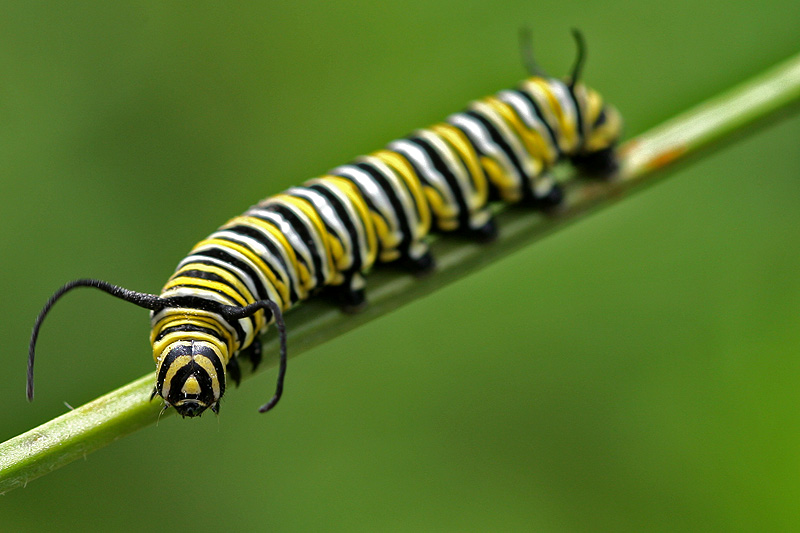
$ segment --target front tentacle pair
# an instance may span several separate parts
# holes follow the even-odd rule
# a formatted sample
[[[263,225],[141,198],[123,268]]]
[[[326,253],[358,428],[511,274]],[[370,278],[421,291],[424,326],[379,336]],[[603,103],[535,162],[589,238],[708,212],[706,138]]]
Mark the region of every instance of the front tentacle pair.
[[[80,287],[89,287],[98,289],[118,298],[154,312],[157,312],[171,305],[168,299],[152,294],[134,291],[100,280],[87,278],[70,281],[57,290],[49,299],[38,315],[34,325],[30,341],[27,369],[27,386],[26,391],[28,400],[32,402],[34,395],[34,373],[35,349],[42,323],[54,304],[70,290]],[[219,310],[222,316],[227,320],[232,321],[250,317],[260,310],[269,310],[275,318],[275,322],[280,338],[280,359],[278,376],[274,395],[268,402],[259,408],[259,412],[265,413],[275,407],[281,398],[287,366],[287,337],[285,324],[281,309],[276,303],[269,300],[261,300],[244,307],[222,306]],[[158,391],[154,390],[151,400]]]

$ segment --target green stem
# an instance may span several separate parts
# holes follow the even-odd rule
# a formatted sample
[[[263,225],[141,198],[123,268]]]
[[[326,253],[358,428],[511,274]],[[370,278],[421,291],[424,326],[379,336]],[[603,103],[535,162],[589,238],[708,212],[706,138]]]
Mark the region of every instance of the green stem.
[[[576,220],[589,210],[619,200],[622,192],[639,185],[652,183],[666,173],[657,171],[700,151],[731,139],[733,133],[751,133],[755,122],[778,115],[800,100],[800,59],[798,55],[743,84],[716,97],[630,141],[621,148],[621,170],[616,179],[607,181],[567,180],[565,201],[555,212],[544,213],[514,208],[497,208],[501,236],[488,246],[452,239],[436,239],[432,246],[437,265],[436,273],[420,279],[405,274],[376,272],[369,279],[370,306],[363,312],[349,317],[319,301],[305,302],[286,317],[290,338],[290,355],[294,356],[466,275]],[[0,444],[0,493],[25,485],[30,481],[104,446],[121,437],[156,421],[159,415],[160,402],[148,400],[155,381],[151,374]],[[277,339],[271,336],[264,344],[264,352],[270,355],[261,369],[276,365]]]

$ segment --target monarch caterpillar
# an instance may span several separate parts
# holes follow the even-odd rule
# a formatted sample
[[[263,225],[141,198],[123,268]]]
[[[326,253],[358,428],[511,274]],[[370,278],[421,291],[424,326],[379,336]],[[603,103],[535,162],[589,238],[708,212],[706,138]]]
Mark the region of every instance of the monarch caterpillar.
[[[593,173],[611,173],[616,167],[614,149],[623,124],[617,111],[579,80],[586,52],[582,34],[573,30],[578,54],[570,76],[564,81],[546,76],[533,60],[527,33],[523,33],[523,55],[530,74],[519,86],[471,103],[467,108],[430,127],[389,143],[386,147],[258,203],[198,243],[178,265],[159,295],[136,292],[96,279],[78,279],[64,285],[50,297],[35,321],[29,347],[27,394],[32,401],[35,346],[43,320],[57,300],[75,287],[93,287],[151,311],[151,341],[156,367],[156,382],[151,398],[159,395],[182,416],[197,417],[209,408],[217,414],[229,375],[237,385],[241,377],[238,357],[246,351],[255,368],[262,356],[258,336],[274,322],[280,333],[280,363],[275,393],[259,410],[265,412],[276,406],[282,394],[287,362],[287,344],[283,312],[323,289],[346,309],[356,310],[365,304],[364,276],[374,264],[397,261],[417,273],[435,268],[425,240],[430,231],[461,232],[486,242],[498,233],[487,204],[492,199],[543,207],[557,205],[564,195],[547,171],[561,158]]]

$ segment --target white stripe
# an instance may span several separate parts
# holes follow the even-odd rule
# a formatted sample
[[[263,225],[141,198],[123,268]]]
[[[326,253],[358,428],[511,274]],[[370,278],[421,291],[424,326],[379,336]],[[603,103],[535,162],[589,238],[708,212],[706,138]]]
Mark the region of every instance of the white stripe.
[[[314,267],[311,252],[302,237],[297,233],[292,225],[280,214],[269,210],[254,207],[246,212],[244,216],[253,216],[259,218],[268,220],[274,224],[282,234],[286,237],[296,254],[302,256],[306,265],[310,265],[312,271]]]
[[[530,155],[520,142],[519,138],[511,129],[504,119],[497,111],[487,104],[481,101],[476,101],[471,104],[470,108],[480,114],[497,128],[510,148],[513,152],[522,168],[524,175],[520,176],[516,167],[512,164],[513,173],[517,175],[521,184],[537,174],[537,169],[534,168],[534,164]]]
[[[312,204],[319,215],[328,225],[332,227],[338,239],[343,245],[345,255],[347,259],[352,259],[353,246],[349,233],[333,208],[325,197],[316,191],[303,187],[293,187],[287,191],[287,193],[304,199]],[[337,265],[340,269],[349,267],[350,265],[343,266]]]
[[[492,157],[504,169],[504,173],[509,177],[518,176],[511,162],[504,151],[492,141],[489,134],[484,128],[482,124],[472,117],[461,113],[449,116],[447,121],[463,129],[470,137],[481,152]]]
[[[246,264],[255,272],[262,284],[266,289],[268,294],[266,298],[276,303],[283,301],[277,292],[271,281],[265,276],[264,272],[259,268],[246,256],[234,249],[230,248],[224,248],[225,252],[234,257],[238,260]],[[223,249],[222,247],[214,244],[206,244],[196,249],[195,252]],[[283,303],[288,304],[288,302]]]
[[[254,239],[248,236],[239,233],[234,230],[220,230],[211,234],[210,238],[217,238],[240,244],[248,248],[267,264],[267,265],[277,276],[282,282],[286,283],[289,278],[287,271],[281,264],[280,259],[273,254],[266,246]],[[288,258],[285,263],[289,263]]]
[[[275,262],[273,269],[281,272],[284,280],[288,277],[292,287],[301,299],[306,299],[305,288],[300,286],[297,273],[291,260],[287,253],[284,245],[274,234],[258,225],[254,225],[242,220],[241,224],[256,231],[275,246],[278,250],[285,266],[284,268],[280,262]],[[246,237],[248,243],[253,243],[262,247],[266,252],[270,252],[260,243],[244,235],[240,235],[240,241]],[[273,253],[269,257],[275,257]],[[236,231],[232,229],[230,231]]]
[[[260,203],[258,207],[265,207],[272,204],[281,206],[292,212],[303,224],[311,237],[322,264],[322,278],[327,282],[330,278],[331,274],[328,263],[328,255],[326,251],[326,247],[319,232],[316,227],[302,210],[295,205],[282,200],[273,198],[269,198]],[[308,249],[302,237],[297,234],[297,241],[292,240],[292,244],[298,251],[297,243],[303,243],[299,249]],[[304,255],[308,262],[309,271],[316,275],[310,250],[309,253]],[[281,220],[284,220],[282,215],[265,210],[258,210],[258,214],[264,213],[264,217],[269,213]],[[286,220],[285,224],[291,227],[290,223]],[[289,235],[284,231],[284,235]]]
[[[569,139],[563,139],[567,145],[565,152],[571,153],[575,150],[578,140],[578,114],[573,100],[569,90],[563,82],[556,80],[549,80],[550,87],[558,100],[566,121],[570,123],[575,134]]]
[[[368,164],[381,173],[391,185],[402,206],[410,228],[413,234],[411,238],[415,240],[421,237],[420,219],[418,215],[416,204],[411,192],[401,176],[380,159],[374,156],[368,155],[358,158],[358,162],[363,162]]]
[[[388,225],[389,234],[393,241],[384,243],[388,249],[394,249],[402,239],[402,234],[399,228],[399,223],[392,206],[386,194],[366,171],[352,165],[345,165],[336,168],[329,172],[329,174],[339,175],[348,178],[358,185],[361,190],[371,199]]]
[[[545,120],[552,130],[560,149],[564,149],[561,145],[563,135],[562,135],[559,121],[553,113],[552,107],[549,99],[541,87],[530,80],[525,80],[520,85],[520,89],[525,91],[537,103],[542,114],[542,119]]]
[[[365,268],[370,266],[366,229],[363,222],[350,197],[335,184],[324,179],[318,178],[307,181],[307,185],[317,185],[325,188],[328,192],[336,197],[347,212],[348,220],[355,230],[358,241],[358,245],[354,250],[359,253],[362,265]],[[346,220],[341,223],[345,224]]]
[[[419,133],[423,138],[433,145],[437,152],[442,156],[451,172],[455,177],[462,195],[467,206],[470,211],[481,207],[485,200],[477,195],[475,184],[470,174],[463,165],[459,156],[454,153],[454,149],[437,134],[427,130],[422,130]],[[478,175],[474,179],[479,179]]]
[[[435,167],[427,154],[423,149],[406,139],[401,139],[392,142],[386,147],[401,154],[406,157],[419,167],[423,175],[421,176],[443,196],[448,205],[457,205],[453,193],[444,177]]]
[[[251,277],[244,272],[233,265],[224,261],[211,257],[194,255],[190,255],[181,261],[177,266],[176,271],[180,270],[182,268],[187,264],[191,263],[208,262],[212,263],[224,270],[228,271],[241,281],[247,288],[254,298],[260,299],[260,296]]]
[[[498,98],[503,101],[512,106],[518,113],[527,127],[538,132],[553,154],[552,158],[555,159],[558,153],[558,148],[555,144],[545,124],[538,115],[535,110],[527,100],[514,91],[503,91],[498,94]]]

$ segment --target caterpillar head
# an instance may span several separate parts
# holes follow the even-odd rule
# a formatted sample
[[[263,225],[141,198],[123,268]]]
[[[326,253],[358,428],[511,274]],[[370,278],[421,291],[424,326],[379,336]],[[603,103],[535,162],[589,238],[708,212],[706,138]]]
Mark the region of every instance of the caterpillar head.
[[[219,345],[199,340],[181,340],[172,343],[156,357],[158,361],[156,386],[153,395],[158,394],[164,399],[165,408],[172,406],[180,416],[189,417],[200,416],[208,407],[217,414],[219,407],[219,402],[225,390],[225,369],[221,362],[223,359],[218,352]]]
[[[617,170],[617,164],[614,149],[621,135],[622,129],[622,118],[614,107],[604,102],[599,93],[580,82],[580,77],[585,59],[586,44],[582,34],[574,28],[571,32],[577,44],[577,57],[568,81],[568,88],[579,110],[580,118],[581,142],[575,153],[570,156],[572,163],[585,172],[596,174],[610,174]]]
[[[611,174],[618,168],[614,150],[622,132],[622,120],[618,111],[611,105],[603,102],[602,97],[594,90],[581,83],[569,86],[580,112],[582,136],[582,141],[578,149],[570,158],[572,163],[583,171],[592,174]]]
[[[569,120],[563,112],[558,113],[559,120],[566,122],[565,130],[579,134],[559,142],[563,151],[573,164],[586,172],[596,174],[611,174],[618,168],[614,150],[622,132],[622,120],[618,111],[612,106],[604,102],[599,93],[583,84],[580,78],[586,55],[586,47],[584,38],[578,30],[573,29],[572,34],[577,44],[577,56],[570,75],[563,81],[550,78],[538,65],[533,56],[529,29],[523,28],[520,34],[523,61],[532,76],[544,79],[566,97],[566,90],[577,108]]]

